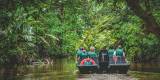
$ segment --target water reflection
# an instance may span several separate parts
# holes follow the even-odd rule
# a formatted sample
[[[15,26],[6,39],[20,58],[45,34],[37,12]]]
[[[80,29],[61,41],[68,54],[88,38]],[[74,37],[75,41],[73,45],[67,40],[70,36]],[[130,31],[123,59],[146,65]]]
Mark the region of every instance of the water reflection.
[[[87,78],[91,76],[87,74],[87,75],[76,74],[76,66],[74,60],[75,59],[56,59],[55,61],[54,59],[54,64],[52,65],[47,65],[43,64],[39,65],[34,65],[20,66],[0,68],[0,80],[78,80],[76,79],[81,80],[91,80]],[[153,74],[147,73],[141,72],[143,73],[133,73],[131,74],[136,76],[140,79],[138,80],[160,80],[159,74]],[[105,74],[108,76],[110,74]],[[103,80],[107,80],[107,76],[106,78],[106,79]],[[104,77],[103,74],[102,77]],[[100,76],[99,74],[98,76]],[[138,67],[137,68],[138,70]]]
[[[0,73],[0,80],[74,80],[76,79],[76,75],[75,70],[76,72],[76,67],[74,63],[74,60],[68,59],[56,59],[55,61],[54,59],[54,64],[52,65],[47,65],[43,64],[39,65],[31,65],[23,66],[19,66],[12,68],[1,68]]]

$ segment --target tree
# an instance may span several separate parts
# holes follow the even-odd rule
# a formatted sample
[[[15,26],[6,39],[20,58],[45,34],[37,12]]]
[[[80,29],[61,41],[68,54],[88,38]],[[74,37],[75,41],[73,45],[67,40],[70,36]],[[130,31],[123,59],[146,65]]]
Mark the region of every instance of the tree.
[[[137,16],[143,20],[145,24],[146,30],[154,34],[159,37],[160,37],[160,26],[156,21],[156,20],[153,15],[151,11],[150,10],[151,6],[150,5],[150,0],[142,0],[144,1],[136,0],[126,0],[127,3],[130,8],[135,14]],[[145,2],[145,5],[144,5],[146,9],[144,9],[141,7],[141,3],[144,2]]]

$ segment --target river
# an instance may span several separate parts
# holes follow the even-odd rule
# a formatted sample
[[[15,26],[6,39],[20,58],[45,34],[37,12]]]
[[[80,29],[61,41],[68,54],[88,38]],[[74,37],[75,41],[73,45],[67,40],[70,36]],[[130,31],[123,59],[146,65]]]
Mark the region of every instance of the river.
[[[76,76],[75,70],[76,72],[76,67],[74,63],[74,60],[70,59],[55,59],[53,64],[52,65],[40,64],[30,65],[22,66],[18,66],[7,68],[1,68],[0,73],[0,80],[75,80]]]
[[[18,66],[2,68],[0,70],[0,80],[137,80],[137,79],[132,77],[125,74],[94,74],[79,74],[75,64],[75,61],[72,59],[55,59],[53,64],[52,65],[40,64],[30,65],[22,66]]]

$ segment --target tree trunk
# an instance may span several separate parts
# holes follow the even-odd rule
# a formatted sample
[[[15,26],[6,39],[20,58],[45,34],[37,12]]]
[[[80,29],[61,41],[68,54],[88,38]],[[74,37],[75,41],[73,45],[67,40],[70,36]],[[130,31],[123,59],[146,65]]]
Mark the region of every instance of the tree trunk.
[[[143,20],[146,26],[145,27],[147,31],[153,33],[154,34],[158,37],[160,37],[160,27],[156,21],[157,20],[153,17],[152,13],[147,9],[145,11],[140,5],[140,4],[139,0],[126,0],[127,4],[130,8],[135,14],[137,16]]]

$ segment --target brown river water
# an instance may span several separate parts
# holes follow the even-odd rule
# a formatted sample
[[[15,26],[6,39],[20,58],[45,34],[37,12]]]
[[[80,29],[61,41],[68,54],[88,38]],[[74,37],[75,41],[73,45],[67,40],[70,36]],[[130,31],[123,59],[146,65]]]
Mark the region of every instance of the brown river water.
[[[17,66],[10,68],[1,68],[0,71],[0,80],[137,80],[139,79],[134,78],[125,74],[115,74],[117,73],[109,74],[110,73],[102,74],[80,74],[78,73],[78,69],[76,68],[75,61],[72,59],[56,59],[53,64],[48,65],[44,64],[27,65],[25,66]]]

